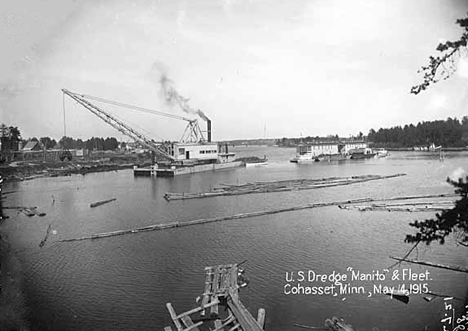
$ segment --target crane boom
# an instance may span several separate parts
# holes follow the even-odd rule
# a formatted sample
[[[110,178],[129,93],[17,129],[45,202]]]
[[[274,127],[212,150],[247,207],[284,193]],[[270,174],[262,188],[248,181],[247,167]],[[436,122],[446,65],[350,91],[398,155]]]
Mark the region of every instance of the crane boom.
[[[84,96],[70,91],[66,89],[62,89],[63,93],[71,98],[107,123],[116,129],[120,132],[128,136],[145,147],[149,149],[157,154],[166,158],[174,162],[174,157],[152,141],[152,140],[140,133],[136,131],[129,126],[95,105],[84,99]]]

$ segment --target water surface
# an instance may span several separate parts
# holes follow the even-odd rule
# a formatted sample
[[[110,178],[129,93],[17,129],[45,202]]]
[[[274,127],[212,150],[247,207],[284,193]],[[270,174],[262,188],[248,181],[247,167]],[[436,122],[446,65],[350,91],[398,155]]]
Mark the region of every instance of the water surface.
[[[285,295],[286,273],[301,270],[328,274],[334,271],[345,273],[348,267],[367,273],[386,268],[395,262],[388,255],[403,256],[411,246],[403,243],[406,234],[412,232],[408,222],[431,217],[432,213],[366,212],[339,209],[335,206],[137,234],[115,237],[100,240],[62,243],[57,240],[154,224],[230,215],[247,212],[366,197],[381,198],[397,196],[448,193],[454,191],[446,182],[446,177],[458,168],[466,168],[468,153],[446,153],[444,162],[439,162],[437,153],[393,153],[387,158],[301,165],[288,162],[294,155],[294,149],[266,147],[236,147],[235,151],[239,157],[248,155],[267,156],[270,161],[267,167],[243,168],[171,178],[134,177],[131,170],[56,178],[46,178],[7,184],[4,190],[17,192],[7,195],[6,205],[36,206],[48,216],[31,218],[8,211],[10,218],[3,225],[23,263],[35,328],[39,330],[159,330],[171,322],[165,304],[170,301],[178,313],[195,307],[195,298],[202,294],[204,281],[203,268],[208,265],[246,261],[245,268],[251,284],[240,292],[241,301],[255,315],[259,307],[266,308],[266,330],[294,330],[293,323],[322,327],[325,318],[342,316],[359,330],[422,330],[441,330],[445,311],[442,298],[426,302],[421,295],[413,295],[407,305],[384,295]],[[221,183],[238,184],[256,181],[376,174],[388,175],[406,172],[404,177],[322,189],[265,194],[259,194],[168,202],[163,197],[165,192],[193,192],[210,190]],[[433,292],[464,297],[468,290],[466,274],[419,266],[403,264],[393,270],[412,268],[413,272],[430,271],[430,280],[425,282]],[[444,264],[467,266],[466,250],[451,239],[444,245],[421,246],[412,257]],[[38,246],[50,223],[57,234],[51,236],[42,250]],[[114,202],[91,209],[90,203],[117,197]],[[374,282],[355,282],[370,289]],[[454,301],[460,311],[462,302]],[[390,285],[392,281],[381,282]]]

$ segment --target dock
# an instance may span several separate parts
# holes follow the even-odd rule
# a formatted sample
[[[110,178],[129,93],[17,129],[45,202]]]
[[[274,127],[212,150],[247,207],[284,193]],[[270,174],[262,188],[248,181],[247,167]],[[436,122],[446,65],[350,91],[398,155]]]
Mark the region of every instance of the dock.
[[[265,309],[259,309],[257,317],[255,319],[239,299],[239,289],[246,286],[246,282],[243,269],[239,267],[239,264],[225,264],[205,267],[205,281],[203,294],[198,302],[199,306],[183,313],[177,314],[171,303],[165,304],[168,310],[175,328],[171,326],[166,326],[163,331],[199,331],[203,330],[222,331],[263,331],[265,320]]]

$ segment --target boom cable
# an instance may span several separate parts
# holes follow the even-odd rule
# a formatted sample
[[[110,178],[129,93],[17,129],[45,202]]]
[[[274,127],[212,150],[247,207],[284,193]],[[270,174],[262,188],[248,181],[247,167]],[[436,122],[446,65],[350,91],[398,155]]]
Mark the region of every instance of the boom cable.
[[[194,121],[195,120],[191,119],[181,116],[163,112],[156,110],[141,107],[124,103],[119,102],[89,95],[81,94],[81,97],[113,105],[125,108],[127,108],[144,112],[164,116],[171,118],[182,120],[184,120],[190,122]]]

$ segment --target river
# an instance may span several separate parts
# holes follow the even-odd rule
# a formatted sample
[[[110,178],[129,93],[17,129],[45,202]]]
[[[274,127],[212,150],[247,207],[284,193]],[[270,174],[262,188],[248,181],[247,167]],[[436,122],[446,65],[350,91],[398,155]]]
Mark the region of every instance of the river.
[[[447,176],[461,168],[467,170],[467,153],[446,153],[444,162],[440,162],[438,154],[411,152],[394,152],[386,158],[300,165],[288,162],[295,154],[294,149],[271,147],[235,147],[236,156],[267,155],[270,164],[263,167],[245,168],[170,178],[134,177],[131,170],[53,178],[45,178],[5,184],[4,191],[15,191],[7,196],[4,205],[36,206],[46,217],[30,217],[7,210],[9,217],[2,226],[23,265],[34,330],[161,330],[172,322],[164,304],[171,302],[178,313],[196,307],[195,298],[204,292],[204,266],[247,261],[243,266],[250,281],[249,286],[240,291],[242,303],[256,316],[258,308],[266,308],[266,329],[270,331],[297,330],[293,325],[323,326],[324,320],[333,316],[341,316],[358,330],[442,330],[444,314],[448,312],[441,297],[428,302],[423,299],[424,295],[411,295],[408,305],[374,291],[374,285],[425,284],[431,292],[463,297],[468,293],[468,276],[463,273],[414,265],[402,264],[385,273],[385,280],[349,281],[352,286],[362,286],[366,292],[334,295],[285,294],[286,275],[298,271],[328,275],[334,272],[351,275],[352,271],[371,274],[375,271],[382,272],[395,262],[388,256],[404,256],[411,245],[403,243],[406,234],[414,232],[408,222],[432,217],[433,213],[420,213],[343,210],[335,206],[297,211],[88,241],[61,243],[57,240],[160,223],[184,221],[321,202],[338,201],[364,197],[381,198],[405,195],[449,193],[454,191],[446,181]],[[193,192],[210,190],[221,183],[238,184],[255,181],[375,174],[388,175],[405,172],[406,176],[351,185],[303,191],[245,195],[168,202],[163,198],[164,192]],[[444,244],[422,245],[410,257],[450,265],[468,266],[466,248],[457,244],[453,237]],[[411,267],[413,273],[429,273],[428,279],[413,281],[392,280],[391,276],[396,269],[401,277]],[[53,231],[44,247],[38,248],[50,223]],[[113,198],[118,200],[90,209],[90,203]],[[456,310],[461,313],[464,302],[453,299]],[[302,286],[316,286],[325,284],[303,281]]]

